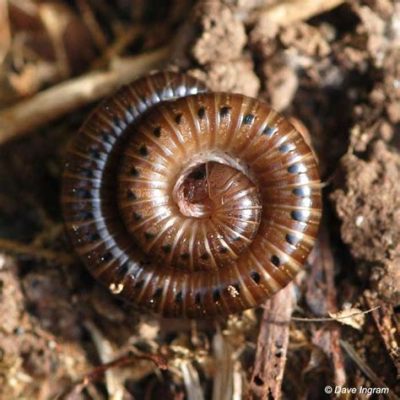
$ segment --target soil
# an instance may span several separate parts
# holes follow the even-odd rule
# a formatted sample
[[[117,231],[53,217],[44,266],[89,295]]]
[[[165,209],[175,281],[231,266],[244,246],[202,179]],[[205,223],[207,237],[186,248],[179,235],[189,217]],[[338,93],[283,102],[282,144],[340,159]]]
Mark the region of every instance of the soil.
[[[46,90],[94,71],[107,69],[113,62],[172,44],[165,67],[186,72],[206,82],[211,90],[236,92],[259,98],[292,119],[312,145],[319,161],[323,185],[324,210],[320,237],[304,271],[287,290],[261,308],[215,321],[166,320],[137,312],[94,281],[72,251],[64,232],[59,197],[63,155],[68,142],[94,105],[91,101],[51,123],[34,123],[38,127],[0,146],[0,399],[246,399],[259,398],[310,399],[335,398],[323,388],[388,388],[390,399],[400,395],[400,2],[388,0],[359,0],[314,2],[261,0],[191,1],[124,1],[107,2],[88,0],[42,2],[27,0],[24,7],[11,0],[0,10],[0,72],[0,134],[1,138],[1,108],[8,110]],[[387,398],[376,393],[370,398]],[[339,316],[345,310],[349,320]],[[276,324],[270,318],[287,323]],[[358,392],[356,398],[367,398]]]

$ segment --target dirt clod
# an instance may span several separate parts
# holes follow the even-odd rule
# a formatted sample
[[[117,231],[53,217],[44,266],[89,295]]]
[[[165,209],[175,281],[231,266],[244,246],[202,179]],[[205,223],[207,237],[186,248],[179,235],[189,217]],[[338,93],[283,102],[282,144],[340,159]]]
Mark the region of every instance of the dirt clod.
[[[342,158],[341,167],[345,176],[345,181],[343,189],[337,189],[330,198],[335,202],[335,207],[342,224],[341,232],[343,240],[349,245],[351,253],[354,257],[372,262],[382,262],[387,259],[392,260],[400,255],[400,187],[398,183],[400,179],[400,158],[398,154],[387,147],[384,142],[380,141],[373,145],[366,160],[358,157],[354,154],[349,154]]]

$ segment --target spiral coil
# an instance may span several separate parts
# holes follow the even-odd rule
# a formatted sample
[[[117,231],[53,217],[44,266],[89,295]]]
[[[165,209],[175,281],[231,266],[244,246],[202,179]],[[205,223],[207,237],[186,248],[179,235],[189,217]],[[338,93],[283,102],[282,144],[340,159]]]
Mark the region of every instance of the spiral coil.
[[[67,231],[74,247],[92,274],[114,292],[141,308],[168,316],[196,318],[234,313],[257,305],[289,283],[302,267],[314,243],[321,214],[320,183],[317,164],[311,151],[299,132],[284,118],[258,100],[237,94],[207,92],[202,83],[182,74],[166,72],[147,76],[121,89],[92,113],[72,141],[67,152],[63,182],[62,204]]]

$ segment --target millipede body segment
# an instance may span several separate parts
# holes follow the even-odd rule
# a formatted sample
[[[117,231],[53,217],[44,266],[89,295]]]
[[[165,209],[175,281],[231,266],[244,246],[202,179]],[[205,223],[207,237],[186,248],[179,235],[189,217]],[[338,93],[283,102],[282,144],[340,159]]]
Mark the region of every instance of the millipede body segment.
[[[62,204],[67,231],[74,247],[91,273],[114,292],[141,308],[168,316],[196,318],[230,314],[258,305],[290,282],[303,265],[315,241],[321,213],[320,183],[317,164],[312,152],[298,131],[284,118],[260,101],[238,94],[208,92],[201,82],[179,73],[165,72],[144,77],[120,90],[92,113],[72,141],[67,152],[63,182]]]

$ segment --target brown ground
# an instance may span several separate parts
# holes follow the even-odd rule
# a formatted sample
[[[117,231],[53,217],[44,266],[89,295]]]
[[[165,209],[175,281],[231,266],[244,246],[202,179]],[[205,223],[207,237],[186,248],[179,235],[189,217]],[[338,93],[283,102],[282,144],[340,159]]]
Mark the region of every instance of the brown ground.
[[[112,2],[88,0],[49,1],[0,1],[0,399],[224,399],[256,398],[319,399],[331,397],[324,393],[324,386],[390,388],[390,399],[400,394],[400,4],[390,0],[284,0],[234,0],[201,2],[120,0]],[[264,99],[276,109],[304,123],[319,158],[324,185],[324,215],[319,242],[308,261],[306,271],[290,286],[261,308],[214,322],[167,321],[135,312],[97,284],[75,258],[64,235],[59,203],[60,175],[65,144],[81,123],[94,103],[122,83],[150,68],[161,68],[164,63],[205,80],[211,89],[238,92]],[[80,88],[93,88],[89,95],[71,90],[76,77],[84,78]],[[155,50],[154,59],[142,61],[132,56]],[[88,72],[100,70],[98,81]],[[108,68],[118,73],[103,74]],[[43,93],[51,100],[43,102]]]

